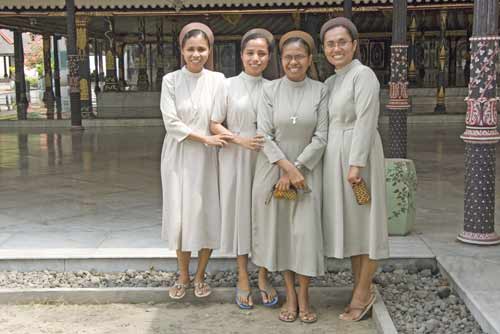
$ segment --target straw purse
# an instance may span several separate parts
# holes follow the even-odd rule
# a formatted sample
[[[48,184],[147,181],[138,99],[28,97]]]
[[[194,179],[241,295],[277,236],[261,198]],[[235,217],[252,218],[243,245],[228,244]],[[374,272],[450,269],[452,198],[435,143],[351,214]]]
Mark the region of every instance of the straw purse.
[[[370,194],[368,190],[368,188],[364,180],[362,178],[361,181],[352,185],[353,190],[356,200],[359,205],[365,205],[370,203],[371,199]]]

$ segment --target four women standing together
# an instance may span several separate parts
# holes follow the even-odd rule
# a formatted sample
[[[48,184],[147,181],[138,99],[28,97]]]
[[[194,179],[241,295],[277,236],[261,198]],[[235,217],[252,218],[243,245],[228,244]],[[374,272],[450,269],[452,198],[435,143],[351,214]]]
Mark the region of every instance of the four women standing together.
[[[190,286],[189,263],[191,252],[198,251],[198,268],[193,281],[194,292],[197,297],[207,297],[212,290],[204,281],[205,269],[212,249],[219,248],[225,253],[237,255],[239,271],[236,302],[243,309],[253,308],[247,269],[248,254],[260,269],[258,283],[264,305],[271,306],[279,302],[276,291],[267,280],[267,271],[284,271],[286,298],[279,315],[281,321],[292,322],[298,317],[304,323],[316,322],[317,316],[309,303],[308,289],[310,278],[324,274],[324,256],[339,258],[351,257],[354,280],[354,288],[351,301],[341,316],[342,320],[360,320],[373,305],[375,298],[371,283],[379,259],[388,257],[383,151],[377,128],[379,108],[379,83],[373,72],[356,59],[358,38],[356,27],[346,18],[334,18],[323,25],[321,35],[326,57],[336,68],[336,73],[323,84],[316,80],[312,59],[316,51],[313,37],[302,31],[291,31],[280,38],[279,48],[284,77],[273,81],[263,79],[262,74],[273,58],[274,37],[265,29],[254,29],[244,35],[241,44],[241,55],[244,71],[236,77],[225,79],[222,74],[212,71],[213,34],[208,27],[200,23],[191,23],[184,27],[179,37],[184,67],[180,70],[167,74],[163,79],[161,107],[167,134],[163,145],[161,165],[163,190],[163,238],[167,240],[169,248],[176,249],[180,274],[178,280],[170,290],[170,296],[175,299],[182,298]],[[372,199],[368,205],[357,205],[352,185],[362,181],[366,183]],[[293,199],[278,199],[278,192]],[[296,277],[299,284],[298,292],[295,287]]]

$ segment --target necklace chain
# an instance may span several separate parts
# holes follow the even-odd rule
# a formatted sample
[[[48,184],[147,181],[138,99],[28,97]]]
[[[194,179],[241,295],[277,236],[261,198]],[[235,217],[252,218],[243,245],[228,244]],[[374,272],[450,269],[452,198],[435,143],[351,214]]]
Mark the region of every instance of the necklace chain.
[[[290,117],[290,119],[293,125],[295,125],[297,122],[298,116],[297,116],[303,101],[303,97],[306,89],[305,90],[306,86],[299,90],[301,90],[299,101],[295,109],[295,112],[294,109],[292,107],[293,103],[292,102],[293,98],[290,98],[289,101],[290,110],[294,111]]]

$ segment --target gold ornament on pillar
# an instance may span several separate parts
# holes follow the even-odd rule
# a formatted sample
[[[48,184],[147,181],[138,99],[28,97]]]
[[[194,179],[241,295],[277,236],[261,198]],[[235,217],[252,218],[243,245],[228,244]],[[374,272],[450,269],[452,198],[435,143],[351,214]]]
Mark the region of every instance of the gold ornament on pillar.
[[[86,54],[87,42],[87,31],[88,17],[84,16],[77,16],[76,19],[76,31],[77,39],[76,44],[79,57],[80,56],[85,56]]]
[[[106,67],[111,70],[114,70],[115,68],[114,60],[114,56],[111,50],[108,50],[106,53]]]
[[[300,29],[301,17],[300,13],[297,9],[297,11],[292,13],[292,18],[295,28],[296,29]]]
[[[240,14],[223,14],[222,16],[224,20],[234,26],[235,26],[240,22],[242,15]]]
[[[416,16],[412,14],[411,23],[409,29],[411,44],[411,48],[412,54],[411,52],[410,62],[408,70],[408,77],[410,82],[415,83],[417,75],[416,70],[415,58],[416,56],[416,37],[417,27]]]
[[[89,99],[88,82],[87,80],[83,78],[84,79],[80,79],[80,99],[83,101],[88,101]]]

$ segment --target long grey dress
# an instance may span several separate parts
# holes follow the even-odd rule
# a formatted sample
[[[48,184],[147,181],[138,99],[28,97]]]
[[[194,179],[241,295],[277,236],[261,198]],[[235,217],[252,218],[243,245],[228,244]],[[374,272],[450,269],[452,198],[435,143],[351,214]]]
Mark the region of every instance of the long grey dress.
[[[221,210],[221,253],[229,255],[240,255],[249,254],[251,249],[251,194],[257,153],[235,144],[231,144],[219,150],[219,175]],[[257,128],[257,117],[256,110],[258,102],[262,94],[262,83],[268,81],[260,77],[253,77],[242,71],[239,75],[226,80],[226,108],[219,108],[219,112],[212,114],[212,120],[221,123],[225,121],[227,130],[244,137],[255,137]]]
[[[184,68],[163,76],[160,104],[166,132],[161,155],[161,171],[163,194],[162,238],[166,240],[168,248],[185,251],[196,251],[202,248],[218,249],[220,242],[220,218],[217,153],[216,148],[206,147],[201,143],[185,139],[191,133],[210,135],[209,125],[212,113],[217,112],[224,106],[224,78],[222,74],[204,69],[199,73],[193,73]]]
[[[256,265],[264,267],[271,271],[290,270],[306,276],[318,276],[324,274],[323,238],[321,224],[322,184],[322,158],[327,140],[328,117],[327,104],[328,100],[326,85],[308,78],[301,82],[294,82],[284,77],[263,85],[262,97],[258,112],[258,132],[266,137],[264,148],[258,155],[252,195],[252,260]],[[305,194],[300,193],[297,201],[278,200],[273,198],[268,205],[265,204],[266,198],[283,173],[276,162],[282,159],[286,159],[292,162],[299,161],[310,171],[305,174],[305,181],[313,192]],[[292,117],[296,117],[296,123],[292,122]]]
[[[343,258],[357,255],[368,254],[371,259],[380,259],[389,257],[384,162],[383,148],[377,128],[379,112],[379,82],[373,71],[354,59],[350,64],[340,70],[326,81],[330,93],[329,104],[329,136],[324,161],[323,224],[326,255],[330,257]],[[370,205],[357,205],[352,188],[347,180],[349,165],[363,167],[360,174],[367,184],[372,198]]]

